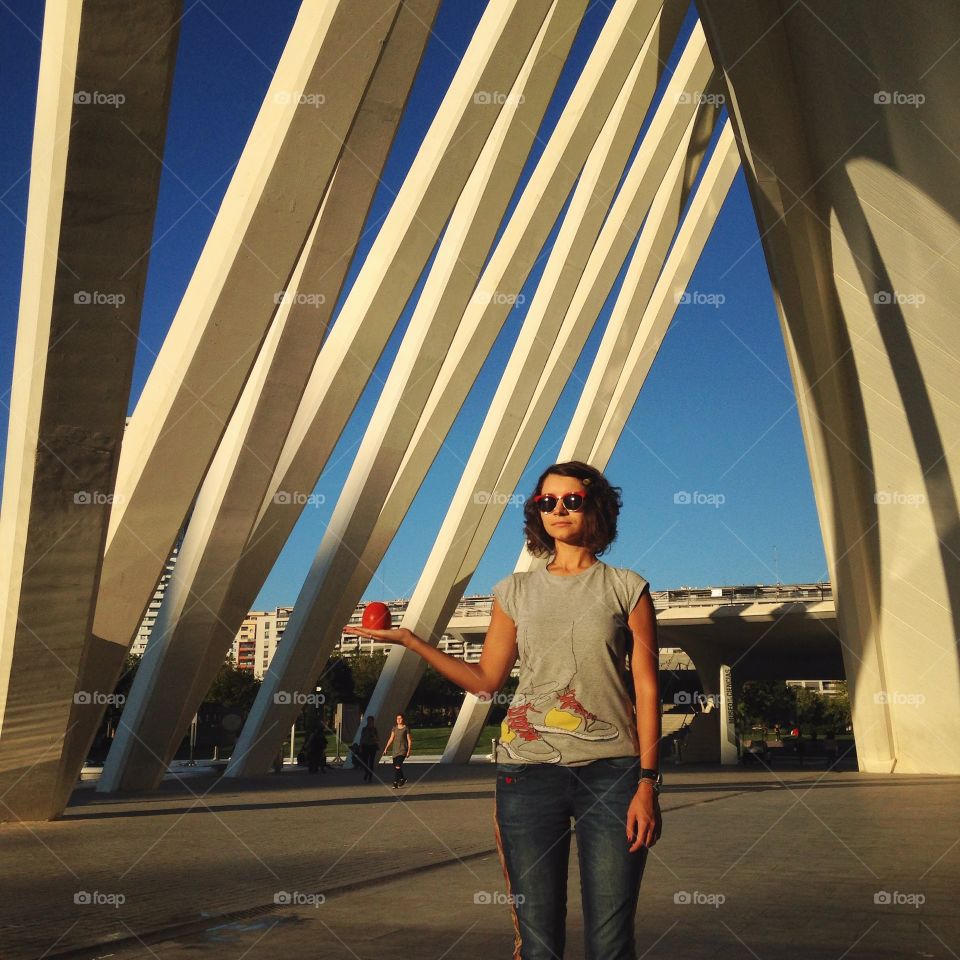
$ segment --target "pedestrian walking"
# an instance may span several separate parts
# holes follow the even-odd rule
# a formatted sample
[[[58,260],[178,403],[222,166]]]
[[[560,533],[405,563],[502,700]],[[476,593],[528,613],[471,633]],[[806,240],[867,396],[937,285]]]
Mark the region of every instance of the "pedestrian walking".
[[[394,779],[393,788],[397,790],[407,782],[403,774],[403,762],[410,754],[412,747],[412,735],[410,729],[406,724],[403,714],[397,714],[395,726],[391,730],[384,752],[390,754],[391,744],[393,748]]]
[[[375,719],[374,715],[367,715],[366,724],[361,730],[360,745],[360,760],[364,771],[363,782],[372,782],[374,763],[379,750],[379,734],[374,723]]]

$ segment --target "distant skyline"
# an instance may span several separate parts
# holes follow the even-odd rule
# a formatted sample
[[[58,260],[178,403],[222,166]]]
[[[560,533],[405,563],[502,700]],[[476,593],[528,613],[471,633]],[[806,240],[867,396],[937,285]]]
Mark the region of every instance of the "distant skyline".
[[[710,295],[680,306],[605,473],[624,492],[619,537],[603,561],[637,570],[657,589],[776,583],[818,582],[828,574],[790,372],[753,211],[742,173],[736,179],[687,290]],[[187,285],[299,7],[299,0],[201,0],[185,7],[138,354],[129,410],[133,408]],[[5,106],[5,136],[0,152],[0,437],[5,447],[20,285],[43,5],[21,3],[0,6],[0,90]],[[364,599],[406,599],[412,595],[522,322],[521,309],[510,316],[387,554],[365,592]],[[347,282],[353,281],[486,4],[480,0],[444,0]],[[253,606],[258,610],[294,605],[413,309],[419,287],[397,326],[317,486],[323,502],[307,508]],[[616,295],[615,287],[517,488],[528,495],[540,473],[556,456]],[[465,594],[489,594],[492,584],[513,570],[522,545],[522,508],[509,505]],[[611,5],[592,3],[523,176],[529,173]],[[530,302],[545,256],[524,289]],[[681,36],[688,35],[695,17],[692,7]]]

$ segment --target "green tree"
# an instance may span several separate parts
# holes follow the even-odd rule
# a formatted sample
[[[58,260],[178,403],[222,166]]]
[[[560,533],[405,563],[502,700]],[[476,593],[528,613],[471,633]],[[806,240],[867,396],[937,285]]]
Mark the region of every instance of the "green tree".
[[[822,725],[825,711],[824,697],[817,691],[801,687],[796,689],[796,714],[798,724],[809,727],[818,728]]]
[[[848,689],[846,681],[838,683],[838,692],[830,697],[825,697],[823,721],[828,728],[832,728],[837,733],[844,733],[851,722],[851,713]]]
[[[740,729],[744,731],[755,725],[773,726],[778,722],[782,724],[789,722],[793,719],[796,707],[794,694],[784,681],[778,680],[745,681],[735,707],[735,716]]]
[[[206,696],[205,701],[219,703],[224,706],[238,708],[244,715],[248,713],[260,688],[261,681],[250,672],[237,667],[231,654],[221,666]]]
[[[387,657],[386,651],[374,651],[369,653],[359,653],[349,661],[353,680],[354,700],[365,704],[369,702]]]

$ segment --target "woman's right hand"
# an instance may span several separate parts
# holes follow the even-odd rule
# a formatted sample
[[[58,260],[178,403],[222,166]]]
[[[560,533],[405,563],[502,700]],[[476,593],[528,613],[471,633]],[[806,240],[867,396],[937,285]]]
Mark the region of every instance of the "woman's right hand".
[[[415,634],[407,628],[381,629],[366,628],[347,625],[343,627],[343,632],[374,639],[384,642],[393,643],[406,647],[410,646],[410,641],[415,638]]]

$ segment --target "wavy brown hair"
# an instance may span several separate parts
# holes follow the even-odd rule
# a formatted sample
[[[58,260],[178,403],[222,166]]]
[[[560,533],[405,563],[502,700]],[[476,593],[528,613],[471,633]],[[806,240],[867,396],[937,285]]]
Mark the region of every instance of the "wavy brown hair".
[[[526,547],[534,556],[545,557],[555,554],[555,539],[546,532],[539,509],[533,497],[541,493],[543,484],[548,475],[559,475],[576,479],[587,492],[582,509],[583,517],[583,545],[596,557],[606,552],[617,537],[617,518],[622,507],[621,488],[612,485],[598,469],[580,461],[569,461],[551,465],[540,475],[533,493],[524,503],[524,510]]]

